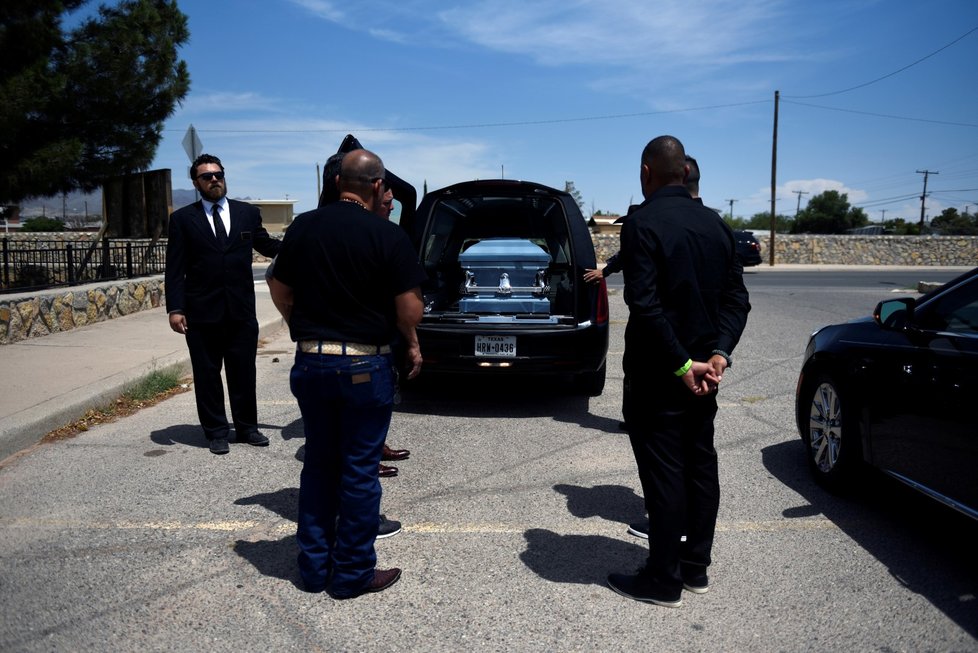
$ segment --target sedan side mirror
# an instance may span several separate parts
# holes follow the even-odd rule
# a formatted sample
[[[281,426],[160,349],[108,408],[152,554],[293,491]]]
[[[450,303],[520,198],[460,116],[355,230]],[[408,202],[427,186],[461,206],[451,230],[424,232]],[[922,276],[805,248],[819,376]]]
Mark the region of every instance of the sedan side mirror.
[[[903,330],[910,324],[914,313],[915,301],[913,298],[899,298],[880,302],[874,311],[873,315],[874,319],[882,328],[890,330]]]

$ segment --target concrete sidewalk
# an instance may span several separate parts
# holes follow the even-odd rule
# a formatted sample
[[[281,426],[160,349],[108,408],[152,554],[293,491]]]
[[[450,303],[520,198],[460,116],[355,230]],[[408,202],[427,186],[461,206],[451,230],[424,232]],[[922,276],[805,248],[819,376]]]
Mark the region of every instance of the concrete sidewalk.
[[[189,354],[184,339],[169,328],[165,309],[161,307],[67,331],[22,341],[0,347],[0,440],[0,461],[40,440],[45,434],[82,416],[90,409],[106,404],[121,395],[128,385],[141,380],[155,370],[180,366],[190,374]],[[285,327],[272,302],[265,281],[256,281],[255,286],[259,337],[264,338]],[[255,266],[256,277],[261,278],[264,266]]]

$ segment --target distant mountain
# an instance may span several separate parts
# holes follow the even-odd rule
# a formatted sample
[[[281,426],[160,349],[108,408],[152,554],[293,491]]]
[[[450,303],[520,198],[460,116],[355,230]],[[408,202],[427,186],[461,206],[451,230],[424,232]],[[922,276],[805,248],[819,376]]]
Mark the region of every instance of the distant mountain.
[[[58,195],[50,197],[26,199],[20,203],[22,217],[26,218],[44,215],[49,217],[58,218],[65,216],[82,216],[86,214],[100,216],[102,212],[102,196],[101,191],[86,193],[75,191],[62,196]]]
[[[195,202],[198,198],[195,190],[191,189],[174,189],[172,192],[172,206],[174,210]]]

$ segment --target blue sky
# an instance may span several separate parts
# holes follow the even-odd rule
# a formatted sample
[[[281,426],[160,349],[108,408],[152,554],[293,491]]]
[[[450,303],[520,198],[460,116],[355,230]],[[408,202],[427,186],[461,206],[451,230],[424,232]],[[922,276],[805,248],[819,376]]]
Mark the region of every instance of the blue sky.
[[[450,3],[433,0],[183,0],[178,3],[189,18],[191,40],[180,50],[192,77],[191,91],[169,121],[153,167],[173,169],[173,188],[190,188],[182,139],[192,123],[206,150],[225,161],[230,196],[296,200],[299,213],[316,207],[318,166],[350,132],[420,191],[475,178],[521,178],[559,187],[572,180],[591,211],[620,212],[641,198],[638,177],[640,152],[649,139],[665,133],[677,136],[702,167],[701,193],[707,204],[742,217],[770,209],[774,90],[781,91],[778,133],[777,211],[789,215],[822,190],[839,189],[872,218],[919,220],[924,169],[937,172],[928,179],[927,217],[951,206],[975,212],[978,202],[978,5],[975,0],[890,1],[882,0],[706,0],[702,1],[474,0]]]

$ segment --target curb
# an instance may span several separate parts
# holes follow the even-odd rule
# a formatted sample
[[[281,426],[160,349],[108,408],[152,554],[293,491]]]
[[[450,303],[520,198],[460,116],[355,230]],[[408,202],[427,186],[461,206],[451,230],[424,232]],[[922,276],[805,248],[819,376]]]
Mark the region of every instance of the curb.
[[[40,403],[18,415],[13,424],[0,429],[0,466],[9,457],[40,442],[47,434],[80,418],[88,411],[108,404],[123,394],[128,387],[146,378],[155,371],[163,369],[180,368],[183,373],[190,373],[190,358],[187,350],[181,353],[159,358],[103,379],[98,383]],[[259,340],[278,333],[285,325],[280,317],[259,322]]]

